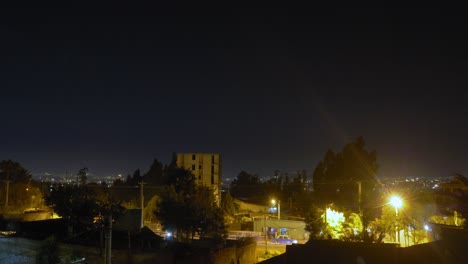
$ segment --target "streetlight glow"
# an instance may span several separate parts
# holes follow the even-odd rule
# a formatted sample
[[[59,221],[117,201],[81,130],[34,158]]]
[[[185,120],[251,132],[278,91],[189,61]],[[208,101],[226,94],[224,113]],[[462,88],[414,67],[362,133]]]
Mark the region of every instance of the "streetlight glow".
[[[397,196],[392,196],[390,199],[390,204],[396,209],[401,208],[403,204],[403,202],[401,198]]]
[[[272,199],[271,202],[273,206],[277,205],[277,210],[278,214],[277,215],[278,219],[280,219],[280,201],[278,200],[277,204],[275,199]]]

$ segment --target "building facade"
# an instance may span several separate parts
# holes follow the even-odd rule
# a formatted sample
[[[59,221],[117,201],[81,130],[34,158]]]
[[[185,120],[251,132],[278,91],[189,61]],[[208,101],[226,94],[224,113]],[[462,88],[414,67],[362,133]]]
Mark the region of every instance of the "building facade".
[[[221,163],[221,159],[220,154],[212,153],[177,153],[177,166],[185,169],[191,171],[195,178],[196,183],[205,186],[209,187],[213,190],[214,196],[218,205],[220,205],[221,199],[221,186],[222,182]]]

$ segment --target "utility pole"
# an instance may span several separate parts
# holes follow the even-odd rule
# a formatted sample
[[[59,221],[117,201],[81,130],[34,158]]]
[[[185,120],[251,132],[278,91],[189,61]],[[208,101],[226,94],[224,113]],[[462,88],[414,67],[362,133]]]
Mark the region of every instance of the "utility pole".
[[[8,207],[9,199],[9,185],[11,181],[10,180],[6,180],[4,181],[6,184],[6,192],[5,205],[6,209]]]
[[[105,248],[106,246],[105,254],[105,258],[106,264],[111,264],[111,258],[112,238],[112,215],[110,214],[105,216],[105,221],[104,225],[105,229]]]
[[[264,214],[264,227],[265,237],[264,235],[265,239],[265,254],[268,254],[267,245],[267,234],[266,219],[266,214]]]
[[[278,200],[278,220],[280,220],[280,215],[281,217],[280,210],[281,210],[280,207],[280,200]]]
[[[141,227],[139,228],[143,228],[144,226],[144,190],[143,185],[146,184],[145,182],[141,181],[140,183],[139,181],[140,187],[140,193],[141,209]]]
[[[361,202],[362,190],[361,181],[357,181],[358,187],[358,206],[359,214],[362,218],[361,204]]]
[[[9,165],[6,170],[6,174],[7,178],[4,182],[6,183],[6,193],[5,204],[5,208],[8,208],[9,198],[9,185],[11,181],[9,180],[10,176],[10,170]]]

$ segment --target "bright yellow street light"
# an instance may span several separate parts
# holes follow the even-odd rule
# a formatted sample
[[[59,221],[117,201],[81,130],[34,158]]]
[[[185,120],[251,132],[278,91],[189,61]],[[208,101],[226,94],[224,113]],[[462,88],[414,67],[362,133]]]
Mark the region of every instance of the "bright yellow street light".
[[[403,203],[402,199],[400,197],[396,196],[392,196],[390,199],[390,204],[397,210],[402,207]]]

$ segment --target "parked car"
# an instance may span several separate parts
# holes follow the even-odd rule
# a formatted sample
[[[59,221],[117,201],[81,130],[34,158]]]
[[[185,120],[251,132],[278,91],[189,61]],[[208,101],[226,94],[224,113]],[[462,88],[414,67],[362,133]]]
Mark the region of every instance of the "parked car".
[[[296,244],[298,243],[297,240],[289,238],[287,235],[278,235],[277,237],[272,239],[272,241],[277,243],[284,244]]]

